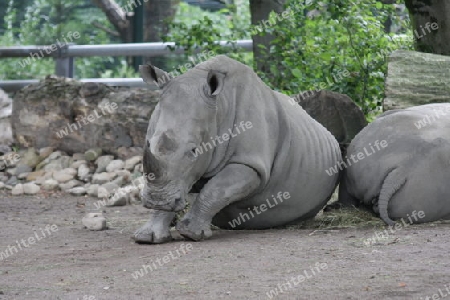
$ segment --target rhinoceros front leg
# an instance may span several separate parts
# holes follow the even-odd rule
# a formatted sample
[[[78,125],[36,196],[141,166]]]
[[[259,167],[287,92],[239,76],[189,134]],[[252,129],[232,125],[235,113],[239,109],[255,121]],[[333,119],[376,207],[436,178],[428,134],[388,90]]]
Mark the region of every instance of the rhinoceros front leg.
[[[191,208],[178,223],[176,228],[181,235],[192,240],[196,241],[208,238],[212,235],[210,224],[214,216],[222,209],[231,203],[241,200],[252,193],[260,184],[260,179],[255,170],[244,165],[236,164],[230,164],[210,180],[202,189],[197,199],[193,204]]]
[[[171,240],[172,238],[170,232],[170,225],[175,216],[176,212],[170,212],[158,210],[150,209],[150,218],[148,222],[134,233],[133,239],[138,243],[148,244],[152,244],[163,243]]]

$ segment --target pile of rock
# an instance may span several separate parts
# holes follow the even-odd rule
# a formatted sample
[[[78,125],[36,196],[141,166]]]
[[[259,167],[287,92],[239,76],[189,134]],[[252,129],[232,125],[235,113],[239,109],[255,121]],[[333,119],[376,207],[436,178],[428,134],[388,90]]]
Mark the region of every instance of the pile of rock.
[[[140,201],[139,195],[144,181],[142,162],[142,155],[134,155],[126,159],[120,159],[111,155],[102,155],[101,149],[97,148],[88,150],[84,153],[75,153],[70,156],[61,151],[55,151],[50,146],[37,151],[33,148],[7,153],[0,157],[0,189],[10,190],[12,195],[35,194],[46,191],[61,191],[75,195],[87,195],[100,198],[98,206],[107,205],[105,206],[124,205],[128,203]]]
[[[0,88],[0,151],[6,146],[12,145],[13,141],[11,123],[12,103],[12,99]]]

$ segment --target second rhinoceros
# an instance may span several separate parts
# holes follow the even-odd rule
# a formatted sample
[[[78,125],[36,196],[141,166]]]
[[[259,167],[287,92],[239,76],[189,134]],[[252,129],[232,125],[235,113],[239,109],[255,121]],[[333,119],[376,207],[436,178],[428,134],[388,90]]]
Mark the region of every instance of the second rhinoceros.
[[[328,175],[325,170],[335,165],[341,158],[339,146],[336,140],[324,127],[314,120],[299,105],[293,105],[289,97],[270,89],[249,67],[225,56],[221,55],[199,64],[182,75],[172,78],[166,73],[150,65],[141,66],[140,71],[143,78],[148,84],[159,83],[162,88],[161,99],[150,119],[144,150],[143,164],[145,173],[153,175],[153,180],[147,180],[142,193],[143,205],[149,209],[150,220],[134,234],[135,241],[141,243],[161,243],[171,239],[169,229],[176,212],[184,209],[188,193],[195,187],[199,193],[189,210],[175,227],[183,236],[193,240],[205,239],[212,235],[210,224],[229,229],[263,229],[282,225],[313,217],[327,202],[334,190],[338,181],[338,174]]]
[[[339,200],[343,205],[357,205],[361,202],[370,207],[389,225],[401,226],[401,222],[395,224],[395,220],[400,220],[404,223],[421,223],[450,218],[450,103],[441,103],[431,104],[390,111],[384,113],[360,132],[351,143],[348,149],[345,169],[340,183]]]

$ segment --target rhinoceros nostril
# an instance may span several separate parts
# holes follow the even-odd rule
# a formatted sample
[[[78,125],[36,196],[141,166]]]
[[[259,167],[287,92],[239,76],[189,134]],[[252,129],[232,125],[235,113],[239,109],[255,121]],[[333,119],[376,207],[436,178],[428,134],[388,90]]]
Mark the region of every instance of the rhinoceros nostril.
[[[178,205],[181,201],[183,199],[179,198],[176,198],[175,201],[175,205]]]

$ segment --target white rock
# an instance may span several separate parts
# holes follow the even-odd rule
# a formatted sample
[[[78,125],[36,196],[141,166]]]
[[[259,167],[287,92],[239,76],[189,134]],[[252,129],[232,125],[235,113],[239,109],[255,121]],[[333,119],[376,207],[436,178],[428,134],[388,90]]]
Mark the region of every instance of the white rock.
[[[131,173],[127,170],[119,170],[114,173],[116,173],[118,177],[122,177],[124,182],[124,183],[128,183],[131,182]]]
[[[125,164],[122,160],[113,160],[107,165],[106,170],[108,172],[113,172],[124,168]]]
[[[23,184],[23,190],[25,194],[36,194],[40,191],[40,187],[34,183],[27,183]]]
[[[67,192],[73,195],[78,196],[86,194],[86,189],[83,187],[74,187],[74,188],[67,190]]]
[[[62,170],[64,172],[71,175],[76,176],[77,174],[77,170],[73,168],[66,168]]]
[[[142,156],[135,156],[130,158],[125,161],[125,169],[128,170],[133,170],[136,164],[137,164],[142,161]]]
[[[132,185],[128,185],[128,186],[121,188],[118,189],[111,195],[106,203],[106,206],[121,206],[126,205],[126,204],[131,202],[132,198],[134,201],[135,194],[137,190],[139,192],[138,188]]]
[[[89,174],[90,170],[87,166],[86,164],[81,164],[78,169],[78,174],[77,174],[79,179],[81,180],[85,180],[86,179],[88,174]]]
[[[39,157],[40,155],[41,159],[43,159],[47,158],[50,154],[52,154],[54,149],[52,148],[54,147],[45,147],[40,149],[39,150]]]
[[[30,172],[24,172],[26,173],[22,173],[17,176],[18,179],[25,179],[28,175]]]
[[[97,184],[103,184],[109,182],[114,179],[117,175],[117,174],[110,172],[112,173],[105,172],[101,172],[103,173],[97,173],[93,175],[92,182],[90,183]]]
[[[90,185],[87,189],[87,193],[89,196],[93,196],[97,197],[98,193],[99,184],[90,184]]]
[[[77,180],[73,179],[66,183],[63,183],[59,184],[59,188],[63,191],[67,191],[67,190],[77,186],[81,186],[83,183]]]
[[[78,169],[81,165],[85,164],[85,165],[87,164],[86,160],[80,160],[73,162],[70,167],[76,169]]]
[[[105,183],[98,188],[97,197],[100,198],[108,198],[114,194],[117,189],[119,189],[119,187],[117,184],[111,183]]]
[[[21,184],[16,184],[12,190],[12,192],[11,190],[12,195],[22,195],[24,194],[23,185]]]
[[[122,176],[119,176],[110,183],[112,183],[116,184],[119,188],[120,187],[124,185],[124,180]]]
[[[57,161],[53,161],[45,165],[43,169],[46,171],[59,171],[63,169],[62,165],[61,167],[61,162]]]
[[[15,175],[16,171],[16,168],[8,168],[6,171],[6,173],[10,176],[11,176]]]
[[[110,162],[114,160],[114,157],[111,155],[104,155],[106,156],[102,156],[98,157],[95,163],[97,166],[96,173],[101,173],[106,171],[106,168]]]
[[[134,173],[138,172],[142,174],[143,172],[143,165],[144,164],[140,163],[136,165],[134,169],[134,170],[133,174]]]
[[[120,191],[115,191],[117,192],[113,194],[112,197],[107,200],[105,205],[109,207],[116,206],[123,206],[127,204],[128,200],[128,194]]]
[[[49,161],[54,160],[62,156],[62,155],[61,151],[56,151],[52,153],[48,156],[48,159]]]
[[[84,217],[82,219],[82,224],[87,228],[90,230],[102,230],[106,229],[106,220],[101,213],[89,213]]]
[[[3,189],[5,186],[6,185],[2,182],[0,182],[0,189]]]
[[[45,190],[49,190],[49,191],[57,189],[59,184],[58,181],[57,181],[53,179],[48,179],[43,182],[42,187]]]
[[[57,180],[60,183],[65,183],[73,179],[75,175],[71,171],[70,173],[65,170],[69,170],[70,169],[64,169],[64,170],[58,171],[54,171],[53,174],[53,179]],[[73,168],[72,170],[74,170]]]

